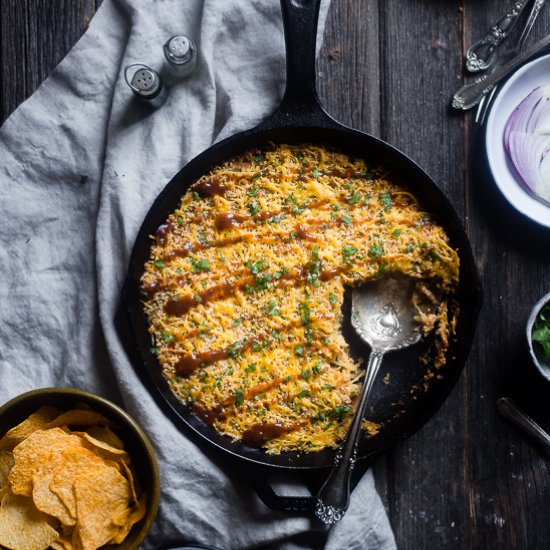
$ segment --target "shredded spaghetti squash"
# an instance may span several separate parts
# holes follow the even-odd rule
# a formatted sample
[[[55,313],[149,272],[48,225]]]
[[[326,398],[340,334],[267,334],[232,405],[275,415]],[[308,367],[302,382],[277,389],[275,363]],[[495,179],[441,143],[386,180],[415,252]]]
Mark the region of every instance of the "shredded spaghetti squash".
[[[351,356],[341,331],[344,288],[395,272],[418,280],[418,317],[426,333],[434,332],[435,349],[430,360],[436,368],[444,364],[449,338],[453,334],[456,311],[450,306],[459,275],[459,259],[443,229],[424,212],[410,192],[387,179],[381,170],[340,153],[318,146],[306,144],[299,146],[282,145],[259,151],[252,151],[211,170],[191,186],[176,209],[157,230],[141,281],[145,310],[155,344],[153,350],[174,393],[202,419],[230,437],[252,447],[263,447],[269,452],[296,451],[309,452],[337,446],[345,434],[361,384],[361,367]],[[376,433],[377,425],[365,422],[368,432]]]

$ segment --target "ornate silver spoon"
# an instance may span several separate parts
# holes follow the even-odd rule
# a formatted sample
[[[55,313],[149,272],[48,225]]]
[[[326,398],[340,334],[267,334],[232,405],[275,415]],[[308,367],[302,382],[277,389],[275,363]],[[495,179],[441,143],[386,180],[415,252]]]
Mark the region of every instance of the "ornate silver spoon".
[[[391,276],[352,290],[351,323],[358,335],[372,348],[365,371],[364,383],[357,407],[345,439],[336,455],[333,467],[326,481],[318,493],[315,514],[322,521],[327,524],[335,523],[341,519],[348,507],[350,494],[350,479],[355,463],[363,418],[370,393],[385,353],[389,351],[401,349],[416,343],[421,339],[421,333],[414,317],[416,312],[411,304],[415,285],[414,280]]]

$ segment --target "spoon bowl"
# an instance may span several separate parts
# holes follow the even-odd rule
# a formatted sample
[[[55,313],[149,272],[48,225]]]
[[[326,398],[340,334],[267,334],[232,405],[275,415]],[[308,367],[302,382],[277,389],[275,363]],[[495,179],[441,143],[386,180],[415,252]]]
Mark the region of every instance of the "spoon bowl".
[[[416,282],[409,278],[389,276],[352,290],[351,323],[358,335],[372,348],[365,371],[363,386],[355,413],[345,438],[336,455],[333,467],[326,481],[321,488],[317,496],[315,514],[324,524],[333,524],[340,520],[349,506],[351,474],[355,465],[363,418],[370,393],[384,356],[386,352],[405,348],[420,341],[422,334],[418,323],[415,318],[417,312],[414,307],[413,298],[416,288]]]

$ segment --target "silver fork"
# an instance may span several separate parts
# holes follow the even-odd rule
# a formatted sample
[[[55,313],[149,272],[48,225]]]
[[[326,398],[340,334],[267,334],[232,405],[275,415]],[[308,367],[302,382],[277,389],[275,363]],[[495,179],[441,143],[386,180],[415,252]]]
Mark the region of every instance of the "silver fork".
[[[496,68],[505,64],[517,55],[522,50],[535,22],[544,5],[547,0],[535,0],[533,4],[521,33],[514,46],[500,52],[496,63],[489,72],[490,75]],[[475,120],[475,124],[482,125],[489,107],[499,86],[497,84],[488,91],[484,91],[476,111]]]

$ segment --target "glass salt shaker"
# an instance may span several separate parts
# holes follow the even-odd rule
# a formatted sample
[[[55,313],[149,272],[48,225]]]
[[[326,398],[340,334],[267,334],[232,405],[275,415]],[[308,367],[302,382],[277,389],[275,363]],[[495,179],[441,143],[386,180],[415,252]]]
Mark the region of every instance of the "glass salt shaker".
[[[188,37],[181,35],[176,35],[168,39],[163,48],[166,65],[170,72],[175,75],[181,77],[187,77],[194,69],[197,62],[197,48],[193,41]]]
[[[140,63],[137,63],[126,66],[124,73],[126,82],[136,96],[146,104],[154,108],[160,107],[166,100],[168,92],[158,73],[149,67]],[[133,70],[132,76],[130,76]]]

